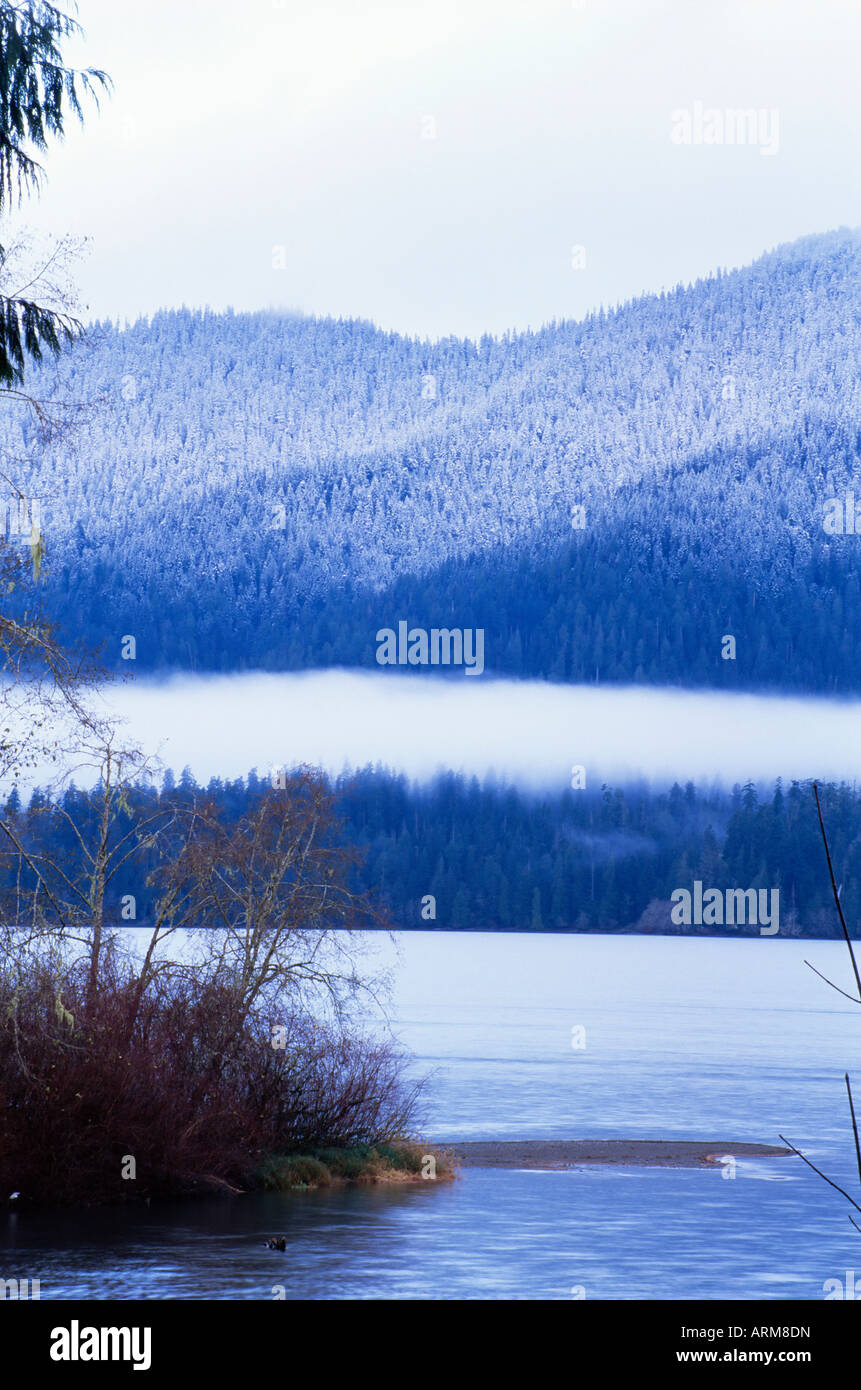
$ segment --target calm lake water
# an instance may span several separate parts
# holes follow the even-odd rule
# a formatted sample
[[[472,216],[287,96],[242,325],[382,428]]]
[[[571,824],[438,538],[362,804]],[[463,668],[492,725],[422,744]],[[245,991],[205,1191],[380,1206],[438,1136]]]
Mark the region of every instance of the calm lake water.
[[[861,1266],[861,1238],[846,1218],[847,1203],[796,1159],[738,1160],[734,1180],[715,1170],[610,1167],[548,1172],[467,1169],[456,1183],[213,1199],[140,1209],[0,1216],[0,1278],[40,1278],[42,1299],[275,1299],[400,1298],[613,1299],[822,1299],[824,1282]],[[855,1070],[861,1095],[861,1011],[833,992],[804,965],[805,957],[845,988],[850,988],[848,957],[839,942],[423,933],[376,939],[379,955],[395,961],[397,1033],[416,1055],[418,1070],[436,1069],[428,1094],[428,1150],[436,1139],[641,1137],[778,1142],[779,1130],[844,1186],[852,1185],[855,1160],[842,1073]],[[267,1251],[262,1242],[273,1233],[288,1235],[287,1253]]]

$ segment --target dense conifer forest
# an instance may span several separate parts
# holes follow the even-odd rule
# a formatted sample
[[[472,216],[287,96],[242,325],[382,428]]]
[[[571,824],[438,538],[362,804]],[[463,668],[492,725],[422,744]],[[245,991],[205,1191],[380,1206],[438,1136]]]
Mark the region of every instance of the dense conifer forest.
[[[376,631],[399,621],[485,629],[486,672],[547,679],[851,693],[860,691],[861,571],[854,513],[861,439],[861,319],[858,308],[861,237],[847,230],[792,242],[747,267],[574,321],[495,339],[420,342],[356,322],[264,313],[164,312],[126,327],[103,323],[37,383],[44,395],[82,404],[75,431],[47,449],[25,413],[0,421],[0,445],[41,510],[47,603],[73,639],[102,647],[107,665],[122,667],[122,638],[135,637],[137,672],[274,670],[375,665]],[[726,634],[736,638],[735,659],[723,656]]]
[[[780,935],[834,936],[838,934],[811,784],[777,784],[766,792],[751,783],[727,791],[675,785],[663,790],[646,784],[530,794],[508,785],[448,773],[422,786],[382,769],[367,768],[335,780],[344,841],[358,845],[365,856],[355,882],[388,910],[393,926],[405,929],[708,932],[718,929],[673,926],[670,916],[670,894],[701,880],[705,888],[778,889],[780,896]],[[66,819],[40,791],[23,807],[15,793],[6,807],[16,834],[34,857],[45,855],[70,866],[76,859],[74,823],[86,837],[98,812],[98,797],[71,788],[60,803],[72,819]],[[187,769],[178,780],[169,771],[160,787],[138,787],[129,793],[128,811],[115,825],[116,839],[159,806],[190,807],[208,799],[218,804],[228,825],[244,815],[268,785],[255,771],[233,782],[214,779],[201,789]],[[861,792],[853,786],[822,786],[823,809],[848,922],[861,921]],[[151,922],[154,890],[148,880],[158,864],[144,845],[111,884],[110,915],[117,925],[132,926]],[[26,868],[9,848],[3,858],[2,892],[8,895]],[[725,928],[728,934],[758,933],[756,925]]]

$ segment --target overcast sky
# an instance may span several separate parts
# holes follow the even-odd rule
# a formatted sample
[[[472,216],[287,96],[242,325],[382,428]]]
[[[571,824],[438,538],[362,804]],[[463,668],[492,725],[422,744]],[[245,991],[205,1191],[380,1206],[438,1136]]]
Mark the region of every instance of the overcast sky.
[[[290,307],[312,313],[366,317],[387,328],[434,337],[534,326],[747,261],[779,242],[837,226],[861,224],[859,167],[861,7],[855,0],[403,0],[389,6],[345,0],[81,0],[78,13],[88,35],[68,56],[106,69],[115,81],[114,95],[47,158],[48,184],[26,219],[37,228],[90,235],[92,250],[77,275],[92,316],[133,317],[166,306]],[[762,138],[748,144],[685,143],[679,111],[695,116],[698,101],[704,111],[745,108],[763,113]]]

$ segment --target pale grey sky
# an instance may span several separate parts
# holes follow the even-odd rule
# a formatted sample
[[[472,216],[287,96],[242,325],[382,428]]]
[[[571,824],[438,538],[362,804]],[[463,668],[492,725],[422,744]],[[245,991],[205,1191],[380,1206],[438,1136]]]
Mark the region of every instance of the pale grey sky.
[[[90,235],[92,248],[77,277],[92,316],[132,316],[164,306],[298,307],[307,312],[368,318],[387,328],[423,335],[497,333],[550,321],[752,259],[781,240],[861,221],[859,161],[861,6],[854,0],[405,0],[389,5],[342,0],[81,0],[78,13],[88,37],[69,57],[108,69],[117,87],[102,109],[47,157],[48,187],[25,216],[35,228]],[[697,102],[704,113],[745,108],[761,113],[762,126],[742,143],[677,143],[688,112],[695,132]]]

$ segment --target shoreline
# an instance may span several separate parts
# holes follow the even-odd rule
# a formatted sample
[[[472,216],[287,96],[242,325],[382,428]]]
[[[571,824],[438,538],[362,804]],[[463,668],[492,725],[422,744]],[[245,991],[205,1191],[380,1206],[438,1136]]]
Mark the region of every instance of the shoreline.
[[[695,1141],[687,1140],[597,1139],[593,1140],[527,1140],[445,1141],[444,1145],[458,1167],[554,1170],[575,1168],[584,1165],[614,1165],[680,1167],[720,1167],[725,1158],[774,1157],[791,1156],[792,1150],[782,1146],[726,1140]]]
[[[431,1141],[402,1141],[392,1144],[325,1150],[309,1155],[269,1156],[249,1184],[241,1188],[206,1174],[184,1189],[126,1196],[121,1200],[112,1195],[84,1202],[48,1203],[30,1200],[24,1192],[18,1201],[0,1200],[0,1211],[16,1211],[145,1205],[205,1198],[221,1194],[237,1197],[264,1192],[294,1193],[352,1186],[380,1186],[456,1180],[463,1168],[550,1171],[574,1170],[587,1166],[721,1168],[728,1158],[769,1158],[793,1156],[787,1147],[740,1141],[645,1140],[641,1139],[525,1140]],[[435,1161],[429,1172],[427,1160]]]

